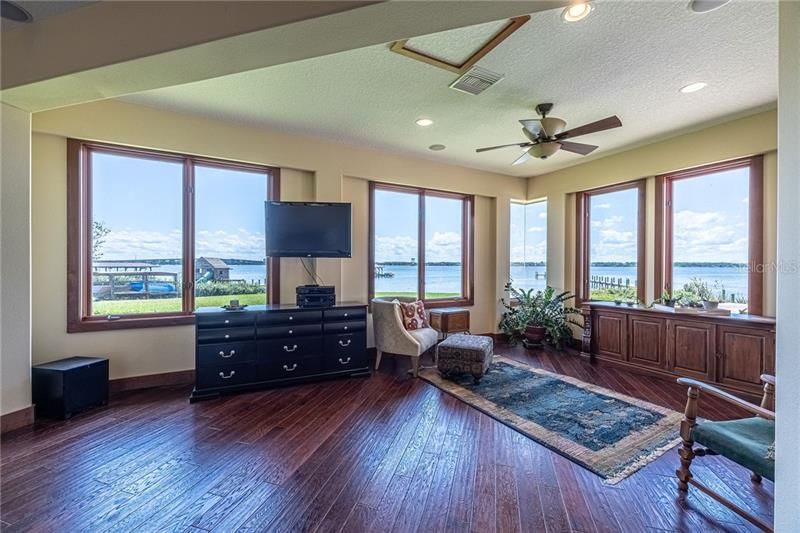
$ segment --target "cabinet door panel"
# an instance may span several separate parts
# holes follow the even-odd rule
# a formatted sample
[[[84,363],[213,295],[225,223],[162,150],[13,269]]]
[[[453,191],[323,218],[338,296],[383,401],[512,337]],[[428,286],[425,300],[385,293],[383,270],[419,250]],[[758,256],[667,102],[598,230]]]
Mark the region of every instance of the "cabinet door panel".
[[[627,317],[625,314],[613,313],[599,313],[594,317],[593,326],[593,340],[594,344],[593,353],[601,357],[605,357],[620,360],[627,360]]]
[[[671,370],[677,374],[707,380],[713,380],[716,353],[714,331],[716,326],[697,322],[673,320],[668,322],[668,334],[667,345],[668,365]]]
[[[665,334],[665,321],[659,319],[629,316],[630,347],[629,358],[630,362],[663,368],[665,364],[664,346]]]
[[[729,326],[718,326],[718,335],[720,361],[717,376],[720,383],[738,387],[751,388],[757,393],[761,387],[760,375],[765,373],[774,374],[774,353],[772,349],[772,338],[769,332],[752,329]]]

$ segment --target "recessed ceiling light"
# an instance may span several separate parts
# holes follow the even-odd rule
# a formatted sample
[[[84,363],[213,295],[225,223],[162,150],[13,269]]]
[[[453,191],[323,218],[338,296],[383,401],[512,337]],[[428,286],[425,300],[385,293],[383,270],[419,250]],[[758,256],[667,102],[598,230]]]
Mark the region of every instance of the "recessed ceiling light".
[[[17,4],[8,0],[2,0],[0,3],[0,16],[5,19],[11,20],[17,22],[27,23],[32,21],[32,17],[29,12]]]
[[[699,13],[703,13],[707,12],[712,11],[721,7],[729,2],[731,0],[691,0],[688,5],[689,9],[694,12]]]
[[[696,82],[687,85],[679,89],[680,92],[686,94],[696,92],[706,87],[708,83],[702,82]]]
[[[580,3],[576,3],[565,8],[562,12],[562,20],[566,22],[577,22],[587,17],[593,9],[591,2],[582,2]]]
[[[429,146],[429,149],[433,151],[441,151],[445,149],[446,147],[445,145],[441,144],[433,144]]]
[[[428,118],[420,118],[415,121],[415,122],[418,126],[425,127],[429,126],[433,124],[433,120],[432,120]]]

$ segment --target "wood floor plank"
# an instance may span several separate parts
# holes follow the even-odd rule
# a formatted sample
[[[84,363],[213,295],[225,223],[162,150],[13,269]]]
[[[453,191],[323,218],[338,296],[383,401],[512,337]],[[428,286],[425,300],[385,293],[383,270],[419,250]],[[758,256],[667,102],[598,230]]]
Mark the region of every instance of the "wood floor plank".
[[[194,533],[242,531],[343,532],[362,531],[431,532],[635,532],[756,531],[752,525],[696,490],[678,494],[674,471],[679,461],[674,449],[613,487],[606,484],[594,474],[427,383],[407,376],[408,361],[397,358],[369,378],[331,381],[253,392],[190,405],[188,387],[168,387],[120,393],[108,406],[83,413],[67,421],[46,420],[0,437],[0,525],[4,531],[186,531]],[[675,382],[593,363],[577,356],[496,343],[496,352],[536,367],[571,376],[673,409],[682,410],[687,391]],[[702,457],[693,466],[696,477],[765,520],[771,520],[774,485],[769,480],[754,486],[746,470],[721,457]],[[701,414],[714,420],[742,416],[740,411],[710,397],[701,397]]]

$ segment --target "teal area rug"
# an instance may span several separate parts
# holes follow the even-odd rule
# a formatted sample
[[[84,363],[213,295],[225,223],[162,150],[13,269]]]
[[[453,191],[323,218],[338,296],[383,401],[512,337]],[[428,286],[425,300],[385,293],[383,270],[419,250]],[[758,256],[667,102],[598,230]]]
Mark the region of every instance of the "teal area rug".
[[[471,375],[449,379],[442,377],[435,368],[421,370],[420,377],[547,447],[597,474],[610,484],[620,481],[679,443],[678,430],[683,414],[566,376],[555,374],[495,355],[493,364],[479,384],[474,384]]]

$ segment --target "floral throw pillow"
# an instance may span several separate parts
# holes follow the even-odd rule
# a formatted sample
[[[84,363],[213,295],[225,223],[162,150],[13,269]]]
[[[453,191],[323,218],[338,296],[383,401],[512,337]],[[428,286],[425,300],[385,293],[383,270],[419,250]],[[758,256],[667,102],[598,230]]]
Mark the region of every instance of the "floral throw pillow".
[[[423,302],[420,300],[412,303],[400,303],[403,323],[406,330],[415,330],[428,327],[428,325]]]

